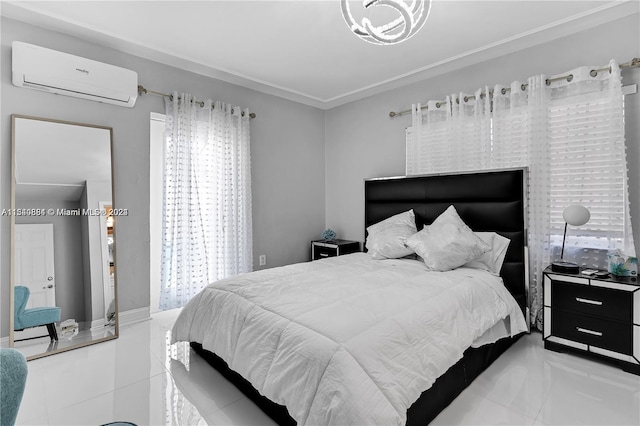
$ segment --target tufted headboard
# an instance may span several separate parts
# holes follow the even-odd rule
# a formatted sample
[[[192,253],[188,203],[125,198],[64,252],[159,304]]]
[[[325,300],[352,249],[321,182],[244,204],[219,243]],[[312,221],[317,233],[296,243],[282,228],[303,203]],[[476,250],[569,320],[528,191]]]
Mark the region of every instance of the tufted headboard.
[[[521,307],[526,318],[527,312],[528,300],[526,207],[527,193],[527,168],[478,172],[416,176],[410,177],[376,178],[365,180],[365,235],[367,227],[393,215],[412,209],[415,211],[417,230],[421,230],[424,225],[432,223],[449,205],[454,205],[460,216],[473,231],[494,231],[511,240],[501,272],[504,283]]]

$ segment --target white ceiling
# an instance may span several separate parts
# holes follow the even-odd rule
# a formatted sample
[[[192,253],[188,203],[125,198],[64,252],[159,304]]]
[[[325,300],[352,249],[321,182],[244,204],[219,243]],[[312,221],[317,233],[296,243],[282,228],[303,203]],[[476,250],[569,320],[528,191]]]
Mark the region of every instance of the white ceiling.
[[[108,129],[17,117],[15,121],[15,188],[17,200],[52,200],[75,201],[79,199],[87,181],[111,181],[111,135]]]
[[[409,40],[398,45],[382,46],[366,43],[351,33],[342,17],[339,0],[257,1],[86,1],[2,2],[2,15],[75,36],[126,52],[324,109],[330,108],[380,92],[547,41],[638,12],[640,4],[637,0],[625,1],[479,1],[434,0],[426,26]],[[362,16],[362,1],[355,1],[351,7],[355,16]],[[148,88],[168,92],[174,88]]]

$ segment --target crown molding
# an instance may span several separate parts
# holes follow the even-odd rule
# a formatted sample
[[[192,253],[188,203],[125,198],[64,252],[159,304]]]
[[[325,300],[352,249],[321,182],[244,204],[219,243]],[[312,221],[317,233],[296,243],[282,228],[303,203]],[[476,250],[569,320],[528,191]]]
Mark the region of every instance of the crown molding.
[[[635,14],[640,13],[640,2],[634,0],[612,1],[612,2],[566,18],[433,63],[398,76],[330,98],[323,99],[286,87],[273,84],[220,67],[212,67],[185,56],[129,41],[114,34],[83,23],[45,12],[29,2],[10,2],[4,1],[0,3],[0,15],[75,37],[129,54],[261,92],[320,109],[327,110],[377,94],[404,86],[544,43]]]
[[[590,10],[498,41],[439,61],[390,79],[332,98],[324,100],[324,109],[329,109],[384,92],[437,76],[528,48],[536,46],[629,16],[640,13],[640,2],[633,0],[614,1]]]

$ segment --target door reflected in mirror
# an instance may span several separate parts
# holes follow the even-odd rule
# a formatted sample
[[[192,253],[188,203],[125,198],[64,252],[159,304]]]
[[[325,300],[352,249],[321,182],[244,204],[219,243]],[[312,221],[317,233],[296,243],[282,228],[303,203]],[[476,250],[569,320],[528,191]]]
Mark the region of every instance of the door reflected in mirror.
[[[12,221],[13,263],[12,274],[13,312],[10,343],[31,359],[114,338],[118,336],[115,246],[115,226],[113,205],[111,141],[111,128],[32,117],[12,115],[13,159],[12,206],[9,213]]]

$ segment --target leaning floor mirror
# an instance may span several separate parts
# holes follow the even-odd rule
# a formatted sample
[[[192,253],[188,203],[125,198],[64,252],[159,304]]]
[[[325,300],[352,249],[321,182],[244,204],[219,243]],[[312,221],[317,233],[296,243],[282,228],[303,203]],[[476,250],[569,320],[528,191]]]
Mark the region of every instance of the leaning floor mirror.
[[[11,280],[10,345],[21,351],[29,360],[117,338],[118,334],[115,239],[115,222],[113,212],[112,157],[112,128],[12,114],[12,160],[11,217]]]

